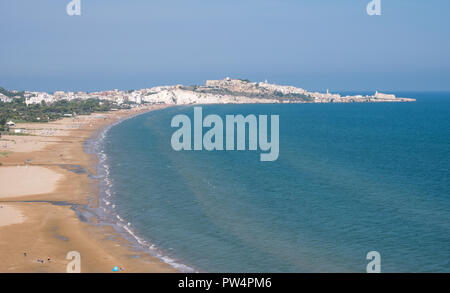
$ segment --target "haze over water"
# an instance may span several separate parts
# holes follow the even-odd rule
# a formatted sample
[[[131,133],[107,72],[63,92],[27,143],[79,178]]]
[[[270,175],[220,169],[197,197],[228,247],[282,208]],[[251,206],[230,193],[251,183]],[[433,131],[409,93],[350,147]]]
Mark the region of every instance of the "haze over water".
[[[276,162],[260,162],[260,151],[215,151],[172,151],[170,139],[174,129],[169,126],[173,115],[184,113],[192,117],[193,107],[187,106],[173,107],[141,115],[118,124],[110,129],[103,143],[111,184],[111,202],[115,204],[115,211],[139,237],[152,243],[167,256],[198,271],[219,272],[366,272],[366,254],[373,249],[381,253],[382,272],[450,272],[450,93],[405,93],[397,95],[418,99],[415,103],[243,105],[203,105],[203,115],[217,114],[223,117],[227,114],[275,114],[280,116],[280,155]]]

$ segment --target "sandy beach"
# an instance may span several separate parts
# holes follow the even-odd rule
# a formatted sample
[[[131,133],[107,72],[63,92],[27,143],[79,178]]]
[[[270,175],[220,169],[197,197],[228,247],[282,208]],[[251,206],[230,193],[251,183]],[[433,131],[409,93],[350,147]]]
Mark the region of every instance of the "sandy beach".
[[[92,174],[96,174],[96,156],[87,154],[84,150],[84,142],[97,134],[100,129],[122,118],[163,107],[154,105],[142,107],[138,109],[114,111],[107,113],[95,113],[88,116],[79,116],[75,118],[67,118],[47,123],[18,123],[15,128],[25,129],[27,135],[8,135],[0,138],[0,272],[66,272],[66,267],[69,262],[65,257],[69,251],[78,251],[81,256],[81,272],[90,272],[109,273],[116,266],[121,267],[123,272],[175,272],[175,269],[144,252],[136,250],[111,227],[107,226],[103,227],[89,223],[80,220],[71,205],[87,205],[91,198],[95,206],[98,198],[98,184],[84,172],[72,172],[70,165],[82,168]]]
[[[25,218],[20,209],[7,205],[0,205],[0,227],[15,224],[19,224],[25,221]]]
[[[0,168],[0,185],[2,188],[0,191],[0,199],[7,198],[20,197],[28,195],[34,195],[50,193],[56,189],[57,184],[63,177],[62,175],[46,167],[28,166],[29,165],[21,166],[19,165],[15,167],[6,167]]]

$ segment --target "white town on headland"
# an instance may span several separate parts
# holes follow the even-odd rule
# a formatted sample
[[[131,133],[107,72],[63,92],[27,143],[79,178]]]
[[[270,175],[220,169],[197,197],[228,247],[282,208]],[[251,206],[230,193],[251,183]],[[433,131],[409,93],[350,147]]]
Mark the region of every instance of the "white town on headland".
[[[272,84],[266,82],[251,82],[247,80],[227,78],[223,80],[207,80],[204,86],[185,86],[181,85],[167,86],[158,86],[144,89],[123,91],[117,89],[97,92],[70,92],[56,91],[52,94],[44,92],[26,91],[23,94],[26,104],[37,104],[42,102],[51,103],[61,100],[84,100],[93,98],[111,101],[119,105],[126,103],[137,105],[144,103],[171,104],[181,105],[190,104],[220,104],[271,103],[340,103],[363,102],[412,102],[416,99],[406,98],[399,98],[392,94],[385,94],[377,92],[373,95],[364,95],[343,96],[327,92],[326,93],[312,92],[297,87]],[[7,96],[0,93],[0,102],[10,102],[21,96]],[[9,91],[15,93],[20,91]]]

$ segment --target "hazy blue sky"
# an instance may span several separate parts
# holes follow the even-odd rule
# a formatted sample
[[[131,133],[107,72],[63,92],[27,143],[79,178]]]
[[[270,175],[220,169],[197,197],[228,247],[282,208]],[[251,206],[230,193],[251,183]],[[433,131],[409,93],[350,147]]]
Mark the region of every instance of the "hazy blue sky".
[[[382,0],[382,16],[367,16],[366,11],[367,0],[122,0],[82,0],[82,16],[68,16],[65,9],[70,0],[0,0],[0,86],[13,89],[42,90],[70,90],[129,89],[172,84],[199,84],[208,79],[234,77],[296,85],[307,89],[354,90],[450,90],[450,0]]]

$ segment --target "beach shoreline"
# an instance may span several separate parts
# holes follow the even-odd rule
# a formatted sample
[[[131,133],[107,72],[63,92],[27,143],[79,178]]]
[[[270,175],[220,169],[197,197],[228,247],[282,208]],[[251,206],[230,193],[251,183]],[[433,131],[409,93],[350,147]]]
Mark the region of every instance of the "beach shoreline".
[[[96,137],[105,127],[127,118],[166,107],[165,105],[150,105],[128,110],[120,110],[62,119],[47,123],[20,123],[16,126],[25,129],[29,135],[19,136],[3,136],[0,140],[0,184],[5,187],[0,190],[0,258],[0,272],[66,272],[66,266],[71,261],[66,259],[67,252],[78,251],[81,256],[81,272],[93,272],[104,273],[111,272],[116,265],[123,272],[177,272],[170,265],[144,251],[137,250],[111,226],[101,225],[95,217],[83,219],[78,212],[87,208],[98,207],[99,193],[99,181],[90,175],[96,175],[98,160],[95,153],[88,154],[85,147],[86,141]]]

